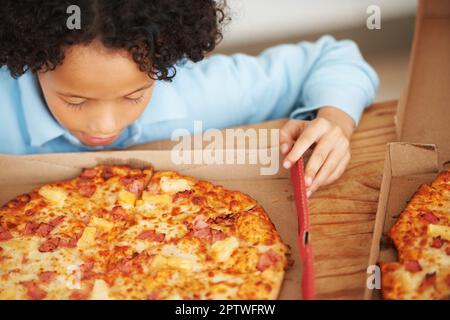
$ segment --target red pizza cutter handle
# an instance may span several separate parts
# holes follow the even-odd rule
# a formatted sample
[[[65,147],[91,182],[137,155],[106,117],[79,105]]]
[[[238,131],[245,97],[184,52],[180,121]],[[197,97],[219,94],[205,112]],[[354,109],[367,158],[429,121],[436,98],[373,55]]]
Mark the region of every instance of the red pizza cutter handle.
[[[308,300],[315,299],[314,270],[314,263],[312,251],[312,247],[310,243],[309,234],[309,211],[307,205],[306,189],[304,177],[303,158],[301,158],[291,167],[291,178],[297,212],[298,220],[298,237],[300,253],[300,258],[303,266],[302,281],[302,293],[303,299]]]

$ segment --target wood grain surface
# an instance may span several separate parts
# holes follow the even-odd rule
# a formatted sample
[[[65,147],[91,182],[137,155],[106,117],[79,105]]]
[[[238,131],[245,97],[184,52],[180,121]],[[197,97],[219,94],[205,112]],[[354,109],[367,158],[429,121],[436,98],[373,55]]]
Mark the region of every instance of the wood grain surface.
[[[336,182],[321,189],[312,196],[309,202],[311,225],[312,242],[315,260],[317,299],[362,299],[367,276],[366,271],[369,256],[372,234],[376,213],[384,163],[386,144],[396,140],[394,120],[397,102],[393,101],[385,103],[377,104],[366,110],[358,128],[353,136],[351,145],[352,153],[352,159],[344,175]]]

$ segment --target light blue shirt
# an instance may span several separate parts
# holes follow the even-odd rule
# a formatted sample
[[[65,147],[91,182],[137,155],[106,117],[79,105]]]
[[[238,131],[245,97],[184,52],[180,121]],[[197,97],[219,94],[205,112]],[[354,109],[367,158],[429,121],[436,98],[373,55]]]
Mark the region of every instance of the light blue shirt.
[[[338,41],[329,36],[324,36],[316,42],[303,42],[270,48],[257,57],[240,54],[230,56],[214,55],[198,63],[189,62],[177,68],[177,75],[172,82],[157,81],[152,98],[142,116],[125,130],[114,144],[104,147],[85,147],[53,118],[40,94],[37,78],[33,73],[27,72],[17,79],[12,78],[5,66],[0,71],[0,154],[26,154],[101,150],[115,148],[125,148],[132,145],[169,138],[175,129],[183,128],[193,133],[195,119],[203,121],[203,129],[228,127],[254,123],[288,116],[299,119],[311,118],[316,110],[323,106],[334,106],[349,114],[357,125],[365,107],[372,103],[378,84],[378,78],[375,72],[364,60],[354,42],[348,40]]]

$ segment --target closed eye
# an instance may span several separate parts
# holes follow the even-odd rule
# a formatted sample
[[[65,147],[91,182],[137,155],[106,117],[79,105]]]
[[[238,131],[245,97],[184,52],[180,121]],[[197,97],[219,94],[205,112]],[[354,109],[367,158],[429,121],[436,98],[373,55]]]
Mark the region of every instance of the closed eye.
[[[125,99],[130,102],[134,104],[140,104],[144,99],[144,95],[141,96],[137,98],[133,98],[127,97]]]
[[[85,101],[82,102],[77,104],[66,102],[66,105],[70,108],[76,110],[80,110],[83,106],[85,103]]]

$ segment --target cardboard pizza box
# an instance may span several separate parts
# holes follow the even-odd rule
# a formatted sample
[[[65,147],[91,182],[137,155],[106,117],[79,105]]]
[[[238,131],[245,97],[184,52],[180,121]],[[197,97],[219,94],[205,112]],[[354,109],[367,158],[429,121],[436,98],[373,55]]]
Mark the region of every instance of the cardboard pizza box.
[[[450,0],[419,0],[418,5],[418,10],[415,33],[409,70],[409,77],[406,89],[398,105],[396,120],[397,137],[398,141],[387,145],[385,164],[368,267],[376,265],[381,261],[385,262],[396,261],[396,251],[388,235],[390,229],[396,221],[398,216],[404,209],[410,198],[422,184],[432,182],[441,170],[449,169],[450,159],[450,26]],[[381,290],[374,288],[374,268],[368,269],[368,282],[365,289],[365,299],[381,299]]]
[[[111,151],[107,152],[54,154],[19,156],[0,155],[0,206],[20,194],[28,192],[41,185],[51,182],[74,178],[80,174],[82,168],[95,166],[99,164],[126,164],[136,167],[144,167],[151,164],[156,170],[175,170],[183,174],[207,180],[213,183],[222,185],[227,188],[241,191],[248,194],[259,202],[267,212],[274,223],[284,242],[291,247],[294,264],[287,270],[279,299],[301,299],[305,296],[302,286],[303,265],[300,260],[298,228],[298,219],[289,172],[281,169],[274,175],[261,175],[261,169],[265,165],[257,164],[231,164],[174,164],[172,156],[172,150],[164,149],[162,144],[160,150]],[[253,152],[264,152],[278,158],[278,146],[265,149],[245,150],[246,156],[250,156]]]

